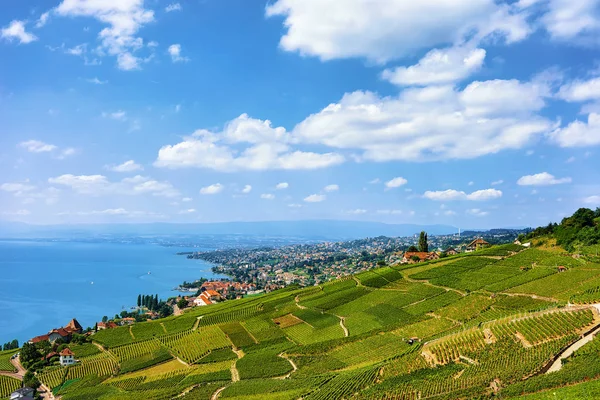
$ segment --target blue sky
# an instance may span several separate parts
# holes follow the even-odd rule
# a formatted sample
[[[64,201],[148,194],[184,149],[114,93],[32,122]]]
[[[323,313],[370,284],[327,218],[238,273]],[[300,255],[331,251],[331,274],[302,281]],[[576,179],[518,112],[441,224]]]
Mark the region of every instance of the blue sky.
[[[468,0],[270,0],[70,0],[41,2],[30,0],[4,0],[0,6],[0,219],[33,223],[166,222],[197,222],[286,220],[325,218],[407,223],[438,223],[466,227],[535,226],[559,219],[580,207],[600,207],[600,53],[600,0],[522,0],[518,1]]]

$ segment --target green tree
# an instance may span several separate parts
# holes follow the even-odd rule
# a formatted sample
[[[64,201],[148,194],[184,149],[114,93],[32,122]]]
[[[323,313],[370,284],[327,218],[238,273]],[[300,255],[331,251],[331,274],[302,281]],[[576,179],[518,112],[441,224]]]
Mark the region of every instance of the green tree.
[[[140,307],[141,307],[141,295],[139,294],[137,298],[137,306]]]
[[[107,316],[103,316],[102,318],[102,322],[105,323],[108,321],[108,317]]]
[[[409,247],[407,251],[408,252],[417,252],[420,250],[415,246],[413,245]]]
[[[183,309],[187,307],[188,302],[185,298],[181,298],[177,303],[177,305],[179,309]]]
[[[26,343],[24,343],[23,347],[21,350],[20,355],[20,359],[23,364],[26,365],[34,361],[37,361],[41,356],[37,348],[34,344]]]
[[[34,374],[32,371],[27,371],[24,376],[23,379],[23,386],[26,387],[32,388],[37,390],[40,386],[41,385],[38,379]]]
[[[419,243],[419,251],[422,252],[427,252],[429,251],[428,244],[428,236],[426,232],[424,231],[423,230],[420,234]]]

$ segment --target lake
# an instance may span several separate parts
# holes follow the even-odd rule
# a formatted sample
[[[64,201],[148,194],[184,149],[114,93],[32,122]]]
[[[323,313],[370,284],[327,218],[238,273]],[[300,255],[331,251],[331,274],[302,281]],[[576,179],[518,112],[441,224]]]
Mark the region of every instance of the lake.
[[[176,247],[166,247],[150,244],[134,244],[16,241],[0,240],[0,345],[16,338],[20,344],[35,336],[47,333],[51,329],[63,326],[76,317],[83,327],[91,327],[105,315],[112,317],[123,309],[136,305],[138,294],[158,294],[163,300],[179,293],[171,290],[185,280],[192,281],[201,277],[209,278],[222,277],[211,273],[211,264],[198,260],[189,260],[184,256],[177,256],[177,252],[199,250]]]

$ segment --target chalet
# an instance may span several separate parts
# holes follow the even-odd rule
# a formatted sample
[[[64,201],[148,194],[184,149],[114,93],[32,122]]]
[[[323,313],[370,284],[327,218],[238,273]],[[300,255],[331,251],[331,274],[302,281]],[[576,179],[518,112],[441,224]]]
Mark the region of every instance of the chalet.
[[[13,392],[10,396],[10,400],[32,400],[34,399],[35,391],[34,389],[27,387],[23,387]]]
[[[426,252],[405,252],[402,261],[402,263],[409,263],[414,262],[416,257],[420,260],[415,262],[417,262],[422,262],[432,260],[439,259],[439,255],[437,253],[433,252],[430,253]]]
[[[444,253],[449,256],[455,255],[459,254],[459,252],[453,248],[448,248]]]
[[[491,244],[481,238],[479,238],[472,241],[472,242],[467,245],[466,250],[467,252],[471,252],[483,249],[484,248],[491,246]]]
[[[107,322],[98,322],[97,325],[97,330],[113,329],[118,327],[119,326],[115,323],[111,321]]]
[[[135,318],[130,317],[126,317],[121,319],[121,325],[123,326],[127,325],[131,325],[135,323],[136,322]]]
[[[60,357],[60,365],[63,366],[69,366],[74,364],[75,363],[74,354],[69,348],[65,348],[59,353]]]

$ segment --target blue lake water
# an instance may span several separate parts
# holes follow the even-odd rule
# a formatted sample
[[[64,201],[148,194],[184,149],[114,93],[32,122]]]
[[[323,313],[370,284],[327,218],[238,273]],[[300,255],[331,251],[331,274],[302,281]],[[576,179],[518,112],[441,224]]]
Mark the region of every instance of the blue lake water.
[[[16,338],[20,343],[33,337],[45,333],[53,328],[65,325],[74,317],[85,327],[92,326],[105,315],[112,316],[135,305],[138,294],[157,294],[164,299],[178,294],[173,288],[185,280],[190,281],[200,278],[222,277],[212,274],[210,264],[197,260],[189,260],[184,256],[177,256],[177,252],[195,250],[176,247],[165,247],[149,244],[128,244],[20,241],[0,241],[0,345]]]

